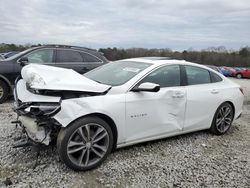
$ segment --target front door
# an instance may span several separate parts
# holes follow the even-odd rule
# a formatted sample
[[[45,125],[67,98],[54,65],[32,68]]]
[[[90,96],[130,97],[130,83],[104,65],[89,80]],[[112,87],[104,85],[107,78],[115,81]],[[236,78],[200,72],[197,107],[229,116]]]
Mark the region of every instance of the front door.
[[[180,69],[179,65],[166,65],[168,66],[161,67],[153,71],[143,79],[139,83],[149,82],[158,84],[161,86],[160,91],[156,92],[137,92],[129,91],[126,95],[126,142],[130,143],[149,140],[154,138],[181,132],[183,128],[184,122],[186,102],[186,87],[181,86],[180,73]]]
[[[19,63],[20,58],[27,57],[27,63],[25,63],[25,65],[32,64],[38,64],[54,66],[55,65],[54,58],[54,50],[50,48],[40,48],[42,49],[37,49],[32,51],[25,55],[20,57],[15,61],[17,62],[13,62],[13,75],[12,80],[14,84],[14,80],[20,75],[21,70],[23,67],[20,62]]]

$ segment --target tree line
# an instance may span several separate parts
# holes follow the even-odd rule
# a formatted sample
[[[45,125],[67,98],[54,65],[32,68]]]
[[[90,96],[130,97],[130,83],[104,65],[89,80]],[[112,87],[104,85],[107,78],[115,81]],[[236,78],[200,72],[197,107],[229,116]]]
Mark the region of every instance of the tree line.
[[[117,60],[121,59],[138,57],[153,56],[168,57],[180,60],[184,60],[201,64],[213,65],[220,66],[243,67],[250,67],[250,47],[244,47],[237,51],[229,51],[224,48],[218,47],[219,48],[211,47],[204,50],[199,51],[195,51],[191,49],[182,51],[182,52],[177,51],[173,51],[169,48],[159,49],[134,48],[125,49],[113,48],[102,48],[98,50],[103,53],[106,58],[110,60]]]
[[[165,57],[169,57],[174,59],[185,60],[201,64],[206,64],[219,66],[246,67],[250,67],[250,46],[243,47],[237,51],[229,50],[222,46],[217,47],[210,47],[206,49],[198,51],[194,50],[191,48],[187,50],[181,51],[174,51],[169,48],[156,48],[152,49],[144,48],[130,48],[126,49],[120,48],[101,48],[97,51],[101,51],[108,60],[112,61],[129,58],[140,57],[156,56]],[[5,44],[1,43],[0,46],[0,53],[4,52],[13,51],[22,51],[31,47],[40,46],[42,44],[34,45],[26,44],[28,45]]]

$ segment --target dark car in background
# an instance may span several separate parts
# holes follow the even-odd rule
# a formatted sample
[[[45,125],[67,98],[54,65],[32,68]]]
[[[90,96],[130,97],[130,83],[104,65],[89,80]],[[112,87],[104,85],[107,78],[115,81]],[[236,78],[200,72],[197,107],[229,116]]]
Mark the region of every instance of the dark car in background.
[[[45,46],[34,47],[19,53],[8,58],[4,60],[0,61],[0,103],[4,102],[12,91],[14,84],[15,80],[20,74],[22,67],[28,64],[32,64],[32,63],[49,65],[59,67],[72,69],[81,74],[86,73],[86,72],[104,64],[108,63],[108,60],[99,52],[95,50],[87,48],[71,46],[59,45],[43,45]]]

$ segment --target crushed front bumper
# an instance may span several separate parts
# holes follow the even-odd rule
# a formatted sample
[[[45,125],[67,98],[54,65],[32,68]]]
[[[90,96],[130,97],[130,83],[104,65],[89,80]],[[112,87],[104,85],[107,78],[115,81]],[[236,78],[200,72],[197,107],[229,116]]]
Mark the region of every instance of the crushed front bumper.
[[[51,138],[50,140],[49,132],[46,131],[45,127],[39,126],[36,121],[35,119],[29,117],[23,116],[19,116],[19,121],[27,134],[28,137],[32,140],[37,143],[48,145],[49,145]]]
[[[31,98],[39,99],[40,95],[35,95],[29,92],[26,87],[22,80],[21,80],[20,84],[16,82],[14,90],[14,110],[17,114],[17,120],[12,122],[22,127],[24,132],[31,141],[37,144],[49,145],[51,141],[51,132],[56,130],[56,128],[60,128],[60,124],[54,120],[52,116],[60,110],[60,103],[56,102],[50,102],[50,100],[46,101],[42,100],[42,102],[33,101],[33,100],[28,101],[23,99],[22,97],[32,96]],[[21,95],[19,99],[19,95],[18,97],[19,92]],[[44,99],[44,95],[40,97]],[[21,101],[24,100],[25,102]]]

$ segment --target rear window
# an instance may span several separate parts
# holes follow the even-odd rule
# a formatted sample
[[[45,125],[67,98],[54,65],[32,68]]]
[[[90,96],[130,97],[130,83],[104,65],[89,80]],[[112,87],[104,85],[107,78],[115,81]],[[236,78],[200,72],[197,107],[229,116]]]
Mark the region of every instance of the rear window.
[[[85,63],[86,62],[101,62],[101,60],[94,56],[87,53],[81,53],[83,57]]]
[[[188,85],[193,85],[202,84],[211,83],[210,74],[208,70],[198,67],[192,66],[191,66],[185,66],[186,70],[187,78]]]
[[[222,81],[222,78],[220,76],[213,72],[210,72],[211,80],[213,83]]]

